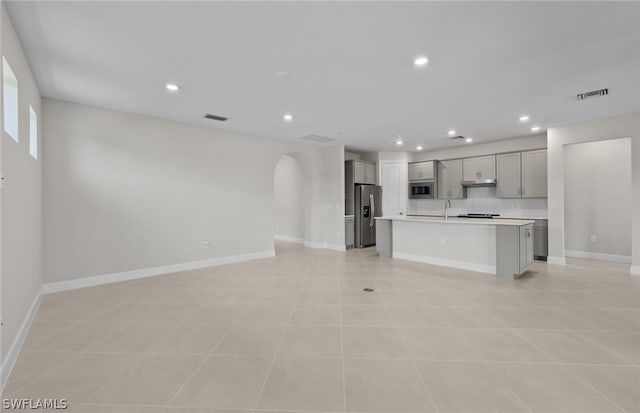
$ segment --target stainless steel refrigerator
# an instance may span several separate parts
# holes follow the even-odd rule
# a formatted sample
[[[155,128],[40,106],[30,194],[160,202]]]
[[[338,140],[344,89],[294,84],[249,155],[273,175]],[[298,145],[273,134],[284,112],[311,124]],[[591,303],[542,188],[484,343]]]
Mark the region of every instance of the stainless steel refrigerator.
[[[381,201],[382,187],[373,185],[355,185],[355,248],[362,248],[375,245],[376,241],[376,223],[373,217],[378,217],[382,216],[382,208]]]

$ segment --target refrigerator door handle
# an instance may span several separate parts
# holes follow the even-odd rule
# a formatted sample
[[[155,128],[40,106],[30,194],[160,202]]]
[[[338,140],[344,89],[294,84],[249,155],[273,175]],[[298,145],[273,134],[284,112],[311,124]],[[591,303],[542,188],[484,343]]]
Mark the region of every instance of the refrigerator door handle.
[[[373,194],[369,194],[369,197],[371,210],[370,215],[371,213],[370,223],[370,227],[373,227],[375,222],[374,220],[375,214],[375,207],[374,198]]]

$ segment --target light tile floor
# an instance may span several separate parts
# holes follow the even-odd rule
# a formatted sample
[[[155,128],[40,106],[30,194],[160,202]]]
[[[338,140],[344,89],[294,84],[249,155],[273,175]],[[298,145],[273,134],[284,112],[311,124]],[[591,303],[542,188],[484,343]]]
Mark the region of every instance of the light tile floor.
[[[378,257],[372,249],[337,252],[309,249],[292,244],[277,243],[278,257],[53,294],[45,296],[6,388],[4,398],[67,398],[70,412],[94,413],[333,412],[640,412],[640,278],[629,276],[627,265],[573,259],[564,267],[535,262],[533,270],[519,280],[499,280],[487,275]]]

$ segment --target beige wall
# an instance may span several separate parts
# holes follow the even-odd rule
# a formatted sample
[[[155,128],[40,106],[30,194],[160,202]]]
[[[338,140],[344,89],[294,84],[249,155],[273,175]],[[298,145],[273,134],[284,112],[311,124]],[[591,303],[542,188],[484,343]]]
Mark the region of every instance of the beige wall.
[[[640,189],[638,171],[638,146],[640,146],[640,113],[630,114],[589,121],[548,129],[548,188],[549,242],[549,263],[564,264],[564,246],[565,242],[564,225],[564,211],[565,207],[564,196],[565,179],[564,174],[564,153],[565,145],[611,139],[631,138],[632,152],[632,263],[633,268],[640,268],[640,216],[639,197]]]
[[[314,190],[307,192],[308,218],[304,239],[317,246],[343,245],[344,229],[343,180],[340,169],[344,158],[343,146],[325,149],[310,145],[297,145],[163,120],[48,99],[44,99],[44,149],[47,155],[44,162],[45,283],[147,268],[272,250],[274,231],[274,170],[283,154],[293,154],[303,167],[308,186]],[[203,240],[209,240],[209,248],[203,248]]]
[[[302,241],[304,238],[305,216],[304,187],[304,180],[302,167],[297,160],[290,156],[286,155],[280,159],[275,168],[274,181],[274,207],[275,219],[274,228],[276,236],[291,238]]]
[[[19,140],[17,144],[3,129],[0,145],[2,174],[5,178],[1,195],[1,239],[1,310],[3,323],[1,345],[3,373],[6,373],[7,364],[12,365],[11,357],[15,357],[18,334],[32,304],[38,295],[42,282],[42,160],[32,158],[29,153],[29,104],[33,107],[39,118],[39,127],[41,123],[41,104],[40,93],[13,27],[2,3],[1,20],[1,41],[2,53],[6,58],[18,80],[19,94]],[[40,127],[38,135],[42,136]],[[3,383],[6,377],[2,377]]]
[[[618,260],[631,262],[631,139],[625,138],[568,145],[564,148],[565,204],[564,213],[565,248],[567,256],[572,256]],[[592,235],[596,235],[596,241],[591,240]]]

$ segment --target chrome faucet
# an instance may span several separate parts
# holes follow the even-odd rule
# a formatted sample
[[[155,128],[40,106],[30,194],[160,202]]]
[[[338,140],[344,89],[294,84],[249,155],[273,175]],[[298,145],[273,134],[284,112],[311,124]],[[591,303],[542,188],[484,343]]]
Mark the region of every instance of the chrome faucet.
[[[446,200],[445,202],[444,211],[444,220],[447,221],[448,221],[448,208],[452,207],[451,206],[451,204],[450,200]]]

